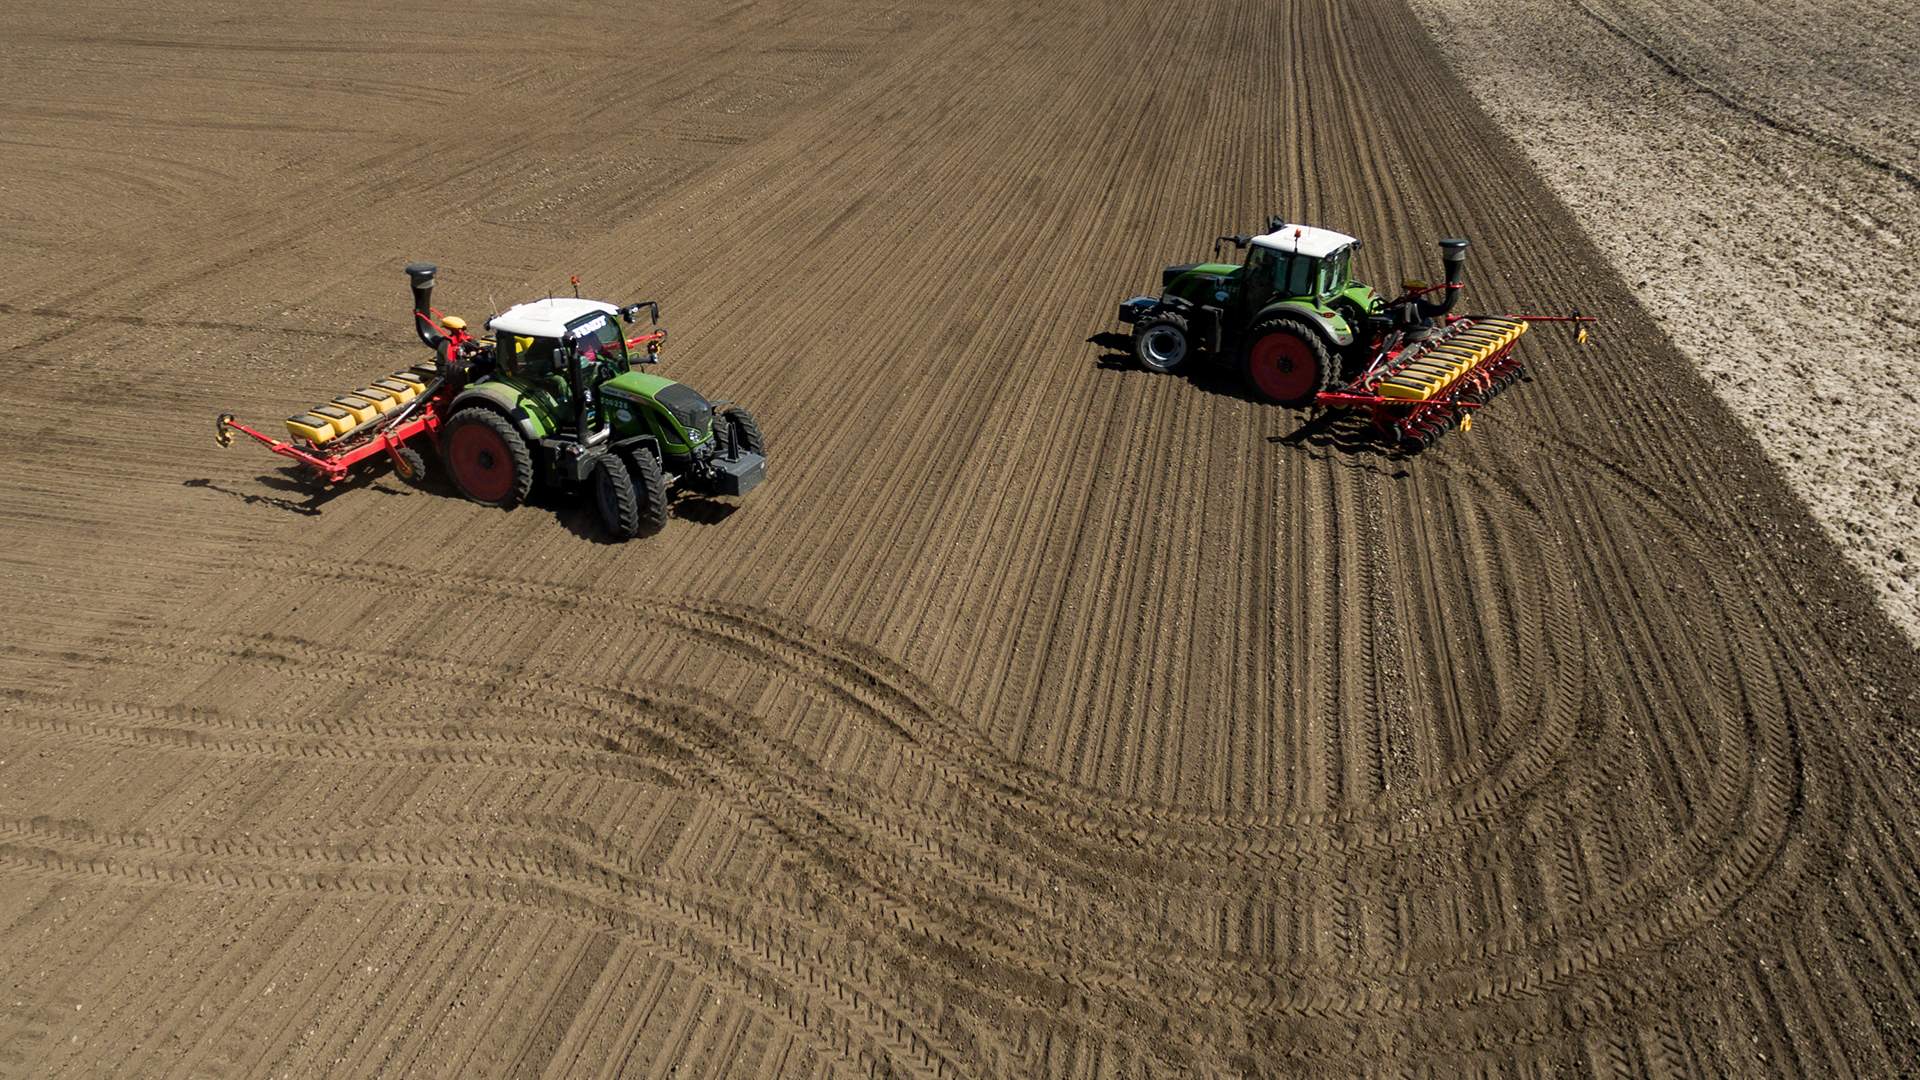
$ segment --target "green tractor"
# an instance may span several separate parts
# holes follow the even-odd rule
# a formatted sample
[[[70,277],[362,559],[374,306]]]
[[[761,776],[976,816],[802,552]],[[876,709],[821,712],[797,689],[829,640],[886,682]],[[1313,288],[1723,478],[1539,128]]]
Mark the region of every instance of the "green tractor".
[[[539,484],[558,491],[591,491],[602,524],[616,541],[651,534],[667,523],[669,488],[683,487],[714,496],[742,497],[764,479],[766,444],[755,418],[742,407],[712,402],[683,384],[640,369],[656,362],[666,331],[658,327],[659,305],[651,300],[623,306],[578,298],[551,298],[520,304],[486,321],[492,338],[475,338],[458,317],[442,316],[430,306],[436,268],[430,264],[408,265],[417,333],[436,354],[441,379],[452,392],[438,415],[439,456],[456,488],[470,500],[503,508],[514,508]],[[623,330],[646,312],[650,327],[630,339]]]
[[[1216,257],[1224,243],[1246,252],[1244,263],[1211,262],[1170,266],[1164,270],[1161,295],[1132,297],[1121,305],[1118,320],[1133,327],[1132,353],[1140,367],[1155,372],[1176,372],[1200,352],[1236,361],[1253,396],[1270,403],[1302,407],[1343,381],[1344,375],[1366,364],[1384,334],[1399,325],[1429,325],[1449,311],[1460,288],[1467,240],[1441,240],[1447,278],[1443,287],[1410,283],[1408,294],[1391,303],[1351,276],[1351,258],[1361,245],[1356,238],[1327,229],[1285,222],[1276,216],[1263,234],[1222,236],[1215,241]],[[1433,303],[1423,297],[1444,289],[1442,300]]]

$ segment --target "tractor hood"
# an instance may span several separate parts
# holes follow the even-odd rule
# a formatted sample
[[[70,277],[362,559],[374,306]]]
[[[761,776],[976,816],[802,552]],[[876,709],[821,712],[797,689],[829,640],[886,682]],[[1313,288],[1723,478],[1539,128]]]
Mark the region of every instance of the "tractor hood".
[[[1169,266],[1163,270],[1163,287],[1170,288],[1180,279],[1193,275],[1221,277],[1240,269],[1236,264],[1222,263],[1194,263]]]
[[[703,437],[712,427],[713,407],[704,397],[690,387],[660,376],[638,371],[628,371],[603,384],[602,393],[609,396],[651,400],[670,413],[681,428],[696,438]]]
[[[673,380],[647,372],[631,370],[617,376],[602,385],[603,392],[618,393],[637,398],[654,399],[660,391],[668,387],[680,385]]]

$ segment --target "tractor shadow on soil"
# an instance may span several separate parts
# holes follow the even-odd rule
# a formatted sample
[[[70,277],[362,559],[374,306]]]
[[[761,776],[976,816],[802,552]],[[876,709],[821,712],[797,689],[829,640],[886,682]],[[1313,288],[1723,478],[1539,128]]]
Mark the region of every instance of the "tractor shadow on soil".
[[[390,472],[363,477],[357,475],[340,484],[323,484],[293,467],[260,476],[257,483],[275,494],[252,493],[223,486],[208,477],[182,481],[182,487],[206,490],[237,500],[248,506],[258,506],[308,517],[319,517],[328,503],[352,491],[364,490],[388,496],[404,496],[415,490],[434,497],[465,501],[440,469],[430,464],[426,474],[417,484],[389,484],[394,478]],[[590,502],[537,490],[525,506],[548,512],[575,536],[601,544],[616,544],[601,527]],[[694,493],[670,494],[669,513],[673,518],[703,525],[719,524],[733,515],[739,507]]]
[[[670,514],[675,518],[703,525],[714,525],[725,521],[738,511],[739,506],[696,494],[683,494],[672,501],[669,507]]]
[[[1246,401],[1254,400],[1246,391],[1238,375],[1223,364],[1196,361],[1187,363],[1178,373],[1166,377],[1185,380],[1201,392]],[[1096,334],[1086,339],[1087,343],[1099,346],[1107,351],[1098,357],[1096,363],[1101,370],[1145,375],[1149,374],[1136,366],[1132,354],[1132,338],[1127,335],[1109,331]]]
[[[1382,470],[1379,463],[1402,463],[1417,457],[1421,450],[1408,451],[1383,441],[1366,420],[1352,413],[1336,411],[1311,411],[1297,428],[1288,434],[1267,437],[1267,443],[1317,451],[1317,457],[1343,456],[1373,462],[1368,467],[1393,480],[1410,475],[1403,467],[1390,472]],[[1223,364],[1198,362],[1169,377],[1182,379],[1204,393],[1258,403],[1246,390],[1239,375]],[[1132,339],[1127,335],[1109,331],[1091,335],[1086,342],[1108,350],[1096,359],[1101,370],[1149,375],[1135,365],[1131,351]]]
[[[574,536],[600,545],[613,546],[623,543],[608,535],[590,501],[542,491],[530,498],[524,506],[548,511]],[[696,494],[669,492],[668,513],[671,518],[706,525],[719,524],[737,511],[738,507]],[[449,490],[451,497],[460,497]]]

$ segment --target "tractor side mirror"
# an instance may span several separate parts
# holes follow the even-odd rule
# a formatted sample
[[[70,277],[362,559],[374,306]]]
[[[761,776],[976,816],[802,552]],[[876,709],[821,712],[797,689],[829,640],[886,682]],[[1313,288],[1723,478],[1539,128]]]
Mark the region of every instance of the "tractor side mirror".
[[[619,311],[623,320],[630,324],[636,320],[639,313],[643,308],[649,311],[651,324],[657,325],[659,321],[659,305],[657,301],[643,301],[626,306]]]
[[[1227,243],[1232,243],[1236,250],[1244,249],[1249,245],[1251,238],[1248,234],[1233,234],[1216,238],[1213,251],[1216,256],[1220,253],[1221,245]]]

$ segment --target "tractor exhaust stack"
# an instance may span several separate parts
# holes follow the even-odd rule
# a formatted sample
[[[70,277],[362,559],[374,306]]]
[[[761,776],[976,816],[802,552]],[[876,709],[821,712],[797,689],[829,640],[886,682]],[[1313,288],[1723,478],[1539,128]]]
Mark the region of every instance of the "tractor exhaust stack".
[[[1470,242],[1464,238],[1447,238],[1439,241],[1442,254],[1445,276],[1443,297],[1436,303],[1423,298],[1417,301],[1421,316],[1428,319],[1443,317],[1453,308],[1463,284],[1466,252]]]
[[[409,263],[404,269],[410,280],[413,299],[413,321],[416,332],[424,344],[438,353],[445,339],[439,332],[432,314],[431,301],[437,267],[430,263]]]

